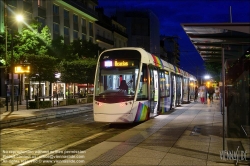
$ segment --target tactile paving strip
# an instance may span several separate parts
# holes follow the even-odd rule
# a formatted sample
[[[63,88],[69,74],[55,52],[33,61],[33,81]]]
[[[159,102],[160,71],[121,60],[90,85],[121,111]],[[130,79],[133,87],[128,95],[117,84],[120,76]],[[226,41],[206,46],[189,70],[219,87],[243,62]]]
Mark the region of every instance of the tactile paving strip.
[[[120,158],[135,147],[146,139],[150,136],[155,133],[168,123],[170,122],[178,116],[185,112],[184,110],[177,110],[174,115],[167,116],[152,126],[144,130],[144,134],[139,133],[112,149],[101,155],[95,159],[86,164],[86,166],[96,166],[100,165],[105,166],[111,165],[112,163]],[[146,135],[145,133],[146,131]]]

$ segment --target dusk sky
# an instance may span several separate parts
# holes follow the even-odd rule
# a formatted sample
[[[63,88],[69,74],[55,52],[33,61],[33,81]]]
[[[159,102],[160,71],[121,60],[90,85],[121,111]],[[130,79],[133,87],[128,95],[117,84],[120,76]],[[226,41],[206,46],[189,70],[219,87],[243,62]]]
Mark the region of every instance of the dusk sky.
[[[250,22],[250,0],[98,0],[99,4],[98,8],[99,7],[103,7],[106,15],[110,16],[110,14],[115,13],[115,9],[118,8],[125,9],[123,8],[129,9],[140,8],[149,9],[155,13],[159,19],[160,29],[160,34],[168,36],[179,36],[179,44],[181,59],[181,68],[191,73],[196,75],[197,66],[200,72],[204,69],[202,59],[194,47],[181,26],[181,23],[230,23],[230,7],[231,5],[232,17],[232,23],[243,23]]]

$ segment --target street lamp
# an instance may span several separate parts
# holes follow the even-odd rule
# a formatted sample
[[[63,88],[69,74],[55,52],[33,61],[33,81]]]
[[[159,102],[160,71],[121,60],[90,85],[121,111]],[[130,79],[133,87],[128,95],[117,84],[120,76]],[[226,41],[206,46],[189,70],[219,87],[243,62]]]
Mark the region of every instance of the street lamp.
[[[15,111],[14,110],[14,61],[13,48],[14,50],[13,45],[13,31],[11,28],[11,68],[10,66],[11,70],[11,112]],[[17,22],[19,22],[23,21],[23,16],[21,15],[16,15],[16,17],[15,17]]]

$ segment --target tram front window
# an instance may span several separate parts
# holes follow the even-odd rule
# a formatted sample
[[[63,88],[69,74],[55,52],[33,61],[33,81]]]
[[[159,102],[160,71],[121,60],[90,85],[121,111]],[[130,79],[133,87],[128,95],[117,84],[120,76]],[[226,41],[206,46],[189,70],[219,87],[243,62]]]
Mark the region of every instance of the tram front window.
[[[99,68],[98,72],[99,77],[96,79],[95,86],[96,84],[95,95],[98,96],[133,96],[135,93],[136,84],[138,76],[139,69],[137,68]]]

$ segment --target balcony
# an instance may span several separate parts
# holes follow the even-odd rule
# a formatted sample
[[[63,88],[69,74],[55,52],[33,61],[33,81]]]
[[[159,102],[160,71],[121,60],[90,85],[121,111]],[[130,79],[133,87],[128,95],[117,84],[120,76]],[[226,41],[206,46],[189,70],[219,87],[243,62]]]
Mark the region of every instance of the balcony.
[[[98,17],[98,15],[96,11],[89,8],[83,3],[73,0],[61,0],[68,4],[74,7],[87,14],[97,19]],[[94,0],[93,2],[95,2]]]
[[[6,1],[9,6],[17,7],[17,1],[12,1],[14,0],[10,1]]]
[[[113,32],[115,32],[127,38],[128,38],[128,35],[124,32],[117,28],[113,27]]]
[[[23,1],[23,10],[30,13],[33,13],[32,7],[32,3],[27,1]]]
[[[40,6],[38,6],[38,16],[44,18],[46,18],[46,9]]]
[[[114,45],[114,41],[113,41],[109,39],[107,39],[99,35],[96,35],[96,42],[98,40],[105,43],[112,45]]]

